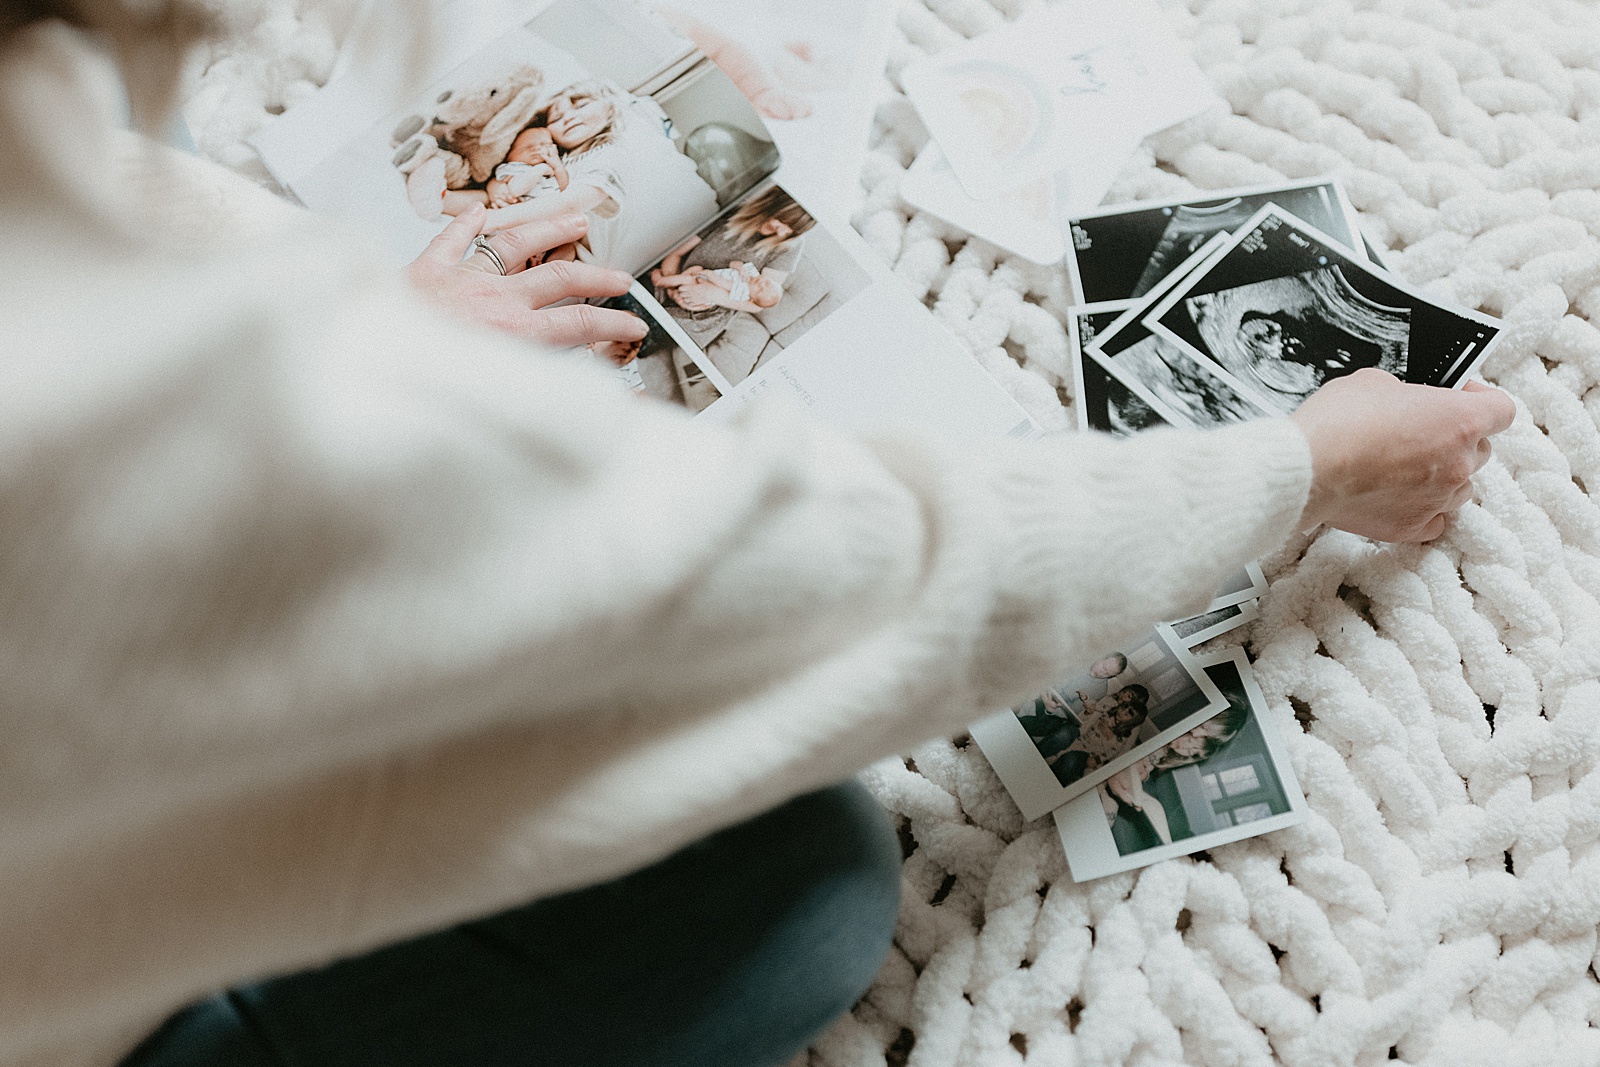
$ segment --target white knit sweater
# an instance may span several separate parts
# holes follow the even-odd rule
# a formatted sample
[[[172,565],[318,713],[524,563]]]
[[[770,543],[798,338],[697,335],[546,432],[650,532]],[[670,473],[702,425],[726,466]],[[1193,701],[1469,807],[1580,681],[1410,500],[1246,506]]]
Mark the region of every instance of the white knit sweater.
[[[639,867],[698,837],[1016,700],[1152,621],[1194,611],[1228,572],[1272,550],[1296,523],[1310,482],[1305,440],[1286,420],[1118,443],[1084,436],[956,449],[930,435],[845,439],[784,410],[759,410],[732,428],[713,428],[619,393],[604,375],[432,313],[345,234],[335,234],[222,174],[119,157],[65,34],[46,34],[0,60],[0,931],[0,1065],[111,1065],[169,1011],[217,986],[320,962]]]

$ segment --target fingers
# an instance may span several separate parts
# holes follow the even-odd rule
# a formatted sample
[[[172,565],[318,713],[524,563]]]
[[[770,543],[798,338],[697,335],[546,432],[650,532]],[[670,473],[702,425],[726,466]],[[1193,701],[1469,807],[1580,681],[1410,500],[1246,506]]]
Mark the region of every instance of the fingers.
[[[1447,515],[1442,513],[1434,516],[1418,533],[1414,540],[1418,542],[1426,542],[1431,541],[1441,536],[1447,523]]]
[[[532,307],[544,307],[571,298],[587,299],[613,297],[625,294],[631,286],[632,278],[624,272],[606,269],[590,264],[573,261],[559,261],[539,265],[530,269],[521,276],[524,292]]]
[[[481,232],[486,210],[481,206],[474,204],[457,216],[437,235],[432,239],[419,258],[437,261],[440,265],[453,266],[462,262],[475,237]]]
[[[648,333],[648,326],[638,317],[628,312],[585,304],[576,304],[530,312],[524,333],[553,346],[568,347],[586,343],[607,341],[631,344],[642,340]]]
[[[1510,427],[1515,419],[1516,410],[1514,401],[1503,391],[1476,381],[1468,381],[1460,391],[1471,400],[1474,412],[1483,427],[1482,434],[1488,436],[1501,432]]]
[[[488,239],[507,266],[508,273],[515,274],[523,270],[530,261],[557,247],[579,240],[586,235],[588,225],[586,215],[571,213],[533,221],[501,231]]]
[[[1473,469],[1474,473],[1482,468],[1492,456],[1493,450],[1492,444],[1487,437],[1478,440]]]

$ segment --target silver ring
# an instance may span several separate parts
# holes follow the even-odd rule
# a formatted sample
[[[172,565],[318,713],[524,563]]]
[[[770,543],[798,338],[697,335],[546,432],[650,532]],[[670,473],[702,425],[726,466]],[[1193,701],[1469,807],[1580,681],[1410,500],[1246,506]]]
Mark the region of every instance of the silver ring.
[[[472,245],[475,251],[486,255],[498,273],[502,276],[506,276],[508,272],[504,262],[491,245],[488,238],[482,235],[478,235],[473,240]]]

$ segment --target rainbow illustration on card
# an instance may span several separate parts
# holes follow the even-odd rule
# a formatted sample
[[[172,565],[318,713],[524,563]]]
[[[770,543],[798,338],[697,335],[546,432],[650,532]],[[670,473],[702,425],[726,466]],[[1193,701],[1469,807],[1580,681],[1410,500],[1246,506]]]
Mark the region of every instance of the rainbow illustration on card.
[[[955,99],[964,112],[974,138],[996,162],[1004,162],[1040,151],[1048,144],[1053,133],[1054,110],[1045,87],[1027,72],[1019,68],[989,60],[977,59],[951,65],[945,72]]]

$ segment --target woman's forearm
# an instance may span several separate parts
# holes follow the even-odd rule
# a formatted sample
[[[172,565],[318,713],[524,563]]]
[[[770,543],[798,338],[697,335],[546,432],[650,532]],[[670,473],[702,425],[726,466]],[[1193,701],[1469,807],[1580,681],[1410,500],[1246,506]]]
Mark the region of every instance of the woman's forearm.
[[[489,209],[484,232],[494,232],[537,220],[568,213],[586,213],[600,206],[610,196],[602,189],[592,185],[575,185],[562,192],[505,207]]]

